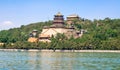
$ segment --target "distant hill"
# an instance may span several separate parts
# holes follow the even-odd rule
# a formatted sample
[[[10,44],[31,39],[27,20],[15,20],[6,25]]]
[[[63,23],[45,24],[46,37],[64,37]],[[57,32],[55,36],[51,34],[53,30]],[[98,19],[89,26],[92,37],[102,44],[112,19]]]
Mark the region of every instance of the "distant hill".
[[[77,30],[84,29],[88,31],[85,33],[84,34],[81,38],[74,39],[74,38],[67,39],[62,35],[61,37],[59,34],[57,38],[56,36],[56,39],[53,38],[51,43],[47,44],[44,43],[32,44],[31,47],[27,47],[30,46],[30,43],[27,44],[27,40],[29,36],[29,34],[32,30],[36,29],[40,33],[43,27],[44,26],[48,26],[52,24],[52,21],[42,22],[33,23],[25,26],[23,25],[19,28],[15,28],[7,30],[0,31],[0,42],[5,43],[17,43],[17,45],[12,47],[16,48],[16,47],[20,48],[24,46],[24,48],[35,48],[52,49],[108,49],[117,50],[119,49],[120,51],[120,19],[114,19],[106,18],[102,20],[96,20],[96,19],[92,21],[87,19],[80,20],[74,21],[73,27],[74,26]],[[62,40],[59,39],[62,37]],[[18,44],[22,43],[21,44],[21,45]],[[25,45],[26,44],[28,45]]]
[[[0,31],[0,42],[4,42],[4,43],[8,42],[6,43],[10,42],[15,43],[13,42],[20,41],[27,41],[28,37],[29,37],[29,33],[33,30],[35,29],[38,30],[39,34],[40,33],[43,27],[43,26],[47,25],[48,26],[52,24],[52,21],[48,21],[46,22],[42,22],[32,23],[28,25],[24,26],[23,24],[20,28],[13,28],[8,30],[4,30]]]

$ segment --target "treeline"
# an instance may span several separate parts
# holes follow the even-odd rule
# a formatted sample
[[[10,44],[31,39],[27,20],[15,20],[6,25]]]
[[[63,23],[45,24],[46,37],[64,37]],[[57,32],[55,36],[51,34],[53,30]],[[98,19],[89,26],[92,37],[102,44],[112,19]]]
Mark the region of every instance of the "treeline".
[[[96,19],[93,21],[87,19],[81,20],[75,20],[74,23],[75,23],[74,26],[77,30],[83,29],[88,31],[80,38],[74,39],[72,36],[69,40],[64,34],[58,34],[56,38],[52,37],[51,39],[51,43],[45,43],[41,42],[31,43],[27,42],[28,36],[30,31],[34,30],[32,29],[37,29],[39,32],[40,33],[43,27],[44,26],[49,25],[47,26],[51,25],[52,22],[51,21],[47,22],[42,22],[34,24],[31,24],[26,26],[22,26],[19,28],[12,29],[8,30],[1,31],[0,34],[0,42],[7,43],[3,45],[0,48],[6,48],[27,49],[54,49],[52,50],[58,49],[62,49],[60,50],[66,49],[70,50],[73,49],[77,50],[84,49],[93,49],[110,50],[120,50],[120,19],[114,19],[106,18],[102,20],[96,20]]]
[[[19,41],[22,42],[27,41],[28,37],[29,39],[29,33],[30,35],[31,31],[35,29],[39,31],[38,32],[39,34],[42,30],[43,26],[48,26],[52,24],[52,21],[47,21],[49,22],[42,22],[32,23],[29,25],[24,26],[23,24],[20,28],[15,28],[7,30],[0,31],[0,42],[5,43],[15,43]]]

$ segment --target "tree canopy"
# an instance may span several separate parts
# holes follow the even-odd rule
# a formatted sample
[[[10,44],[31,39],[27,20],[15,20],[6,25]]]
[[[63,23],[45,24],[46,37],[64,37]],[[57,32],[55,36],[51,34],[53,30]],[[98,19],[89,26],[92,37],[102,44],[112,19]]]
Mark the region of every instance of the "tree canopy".
[[[69,40],[64,34],[59,34],[54,38],[53,36],[51,39],[51,43],[41,43],[43,42],[31,43],[27,42],[28,37],[30,32],[35,29],[38,30],[38,33],[41,33],[43,26],[48,26],[52,24],[52,21],[42,22],[33,23],[25,26],[23,25],[19,28],[15,28],[7,30],[4,30],[0,31],[0,42],[5,43],[5,44],[0,47],[1,48],[8,48],[29,49],[77,49],[75,50],[84,49],[95,49],[112,50],[120,50],[120,19],[114,19],[106,18],[102,20],[98,20],[96,19],[92,21],[87,19],[81,20],[83,21],[79,20],[75,21],[75,23],[73,25],[77,30],[84,29],[88,31],[81,37],[76,39],[75,40],[72,36]],[[14,43],[14,45],[10,44],[13,43]]]

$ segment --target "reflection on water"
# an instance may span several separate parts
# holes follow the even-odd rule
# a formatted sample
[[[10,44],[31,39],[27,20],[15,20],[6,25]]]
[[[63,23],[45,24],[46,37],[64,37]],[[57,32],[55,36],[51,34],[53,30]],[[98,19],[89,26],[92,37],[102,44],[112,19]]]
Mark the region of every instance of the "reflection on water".
[[[120,70],[120,58],[119,53],[69,53],[47,52],[6,52],[0,51],[0,70],[112,70],[112,69],[116,70]]]

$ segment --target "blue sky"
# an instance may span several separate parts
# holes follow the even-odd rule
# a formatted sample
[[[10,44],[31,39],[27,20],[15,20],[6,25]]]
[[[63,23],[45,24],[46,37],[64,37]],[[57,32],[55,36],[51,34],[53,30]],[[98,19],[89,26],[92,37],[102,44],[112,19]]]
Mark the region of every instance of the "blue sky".
[[[0,0],[0,30],[7,29],[15,27],[18,27],[22,25],[26,25],[31,23],[44,21],[51,20],[53,19],[53,15],[57,13],[57,12],[61,12],[64,16],[64,18],[69,15],[72,14],[78,14],[80,17],[89,19],[93,20],[94,19],[104,19],[105,17],[116,18],[120,18],[120,0]]]

